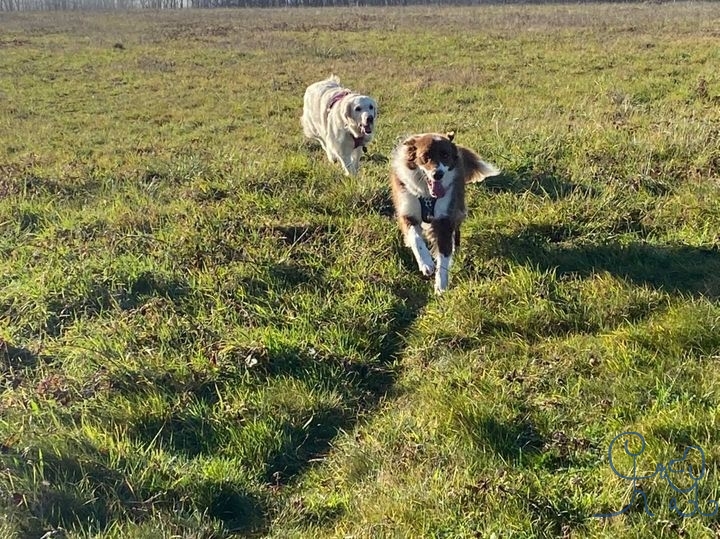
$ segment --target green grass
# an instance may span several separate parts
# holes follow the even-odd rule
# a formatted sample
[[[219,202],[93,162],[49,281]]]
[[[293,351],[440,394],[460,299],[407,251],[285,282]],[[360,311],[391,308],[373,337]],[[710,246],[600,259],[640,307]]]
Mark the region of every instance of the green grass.
[[[641,471],[680,457],[687,444],[703,447],[709,469],[699,488],[699,500],[720,499],[720,374],[720,87],[717,25],[720,7],[712,2],[665,4],[505,6],[443,8],[3,14],[0,29],[0,537],[37,538],[62,528],[70,538],[381,537],[714,537],[720,530],[717,518],[681,518],[667,508],[673,491],[659,477],[642,483],[655,518],[636,506],[625,516],[599,521],[592,514],[618,510],[630,500],[630,483],[613,475],[607,460],[608,443],[621,431],[636,430],[648,440]],[[505,172],[468,191],[470,211],[446,296],[434,297],[431,283],[420,278],[391,218],[386,161],[398,136],[446,128]],[[332,72],[380,102],[378,132],[358,178],[347,179],[301,136],[299,121],[304,87]]]

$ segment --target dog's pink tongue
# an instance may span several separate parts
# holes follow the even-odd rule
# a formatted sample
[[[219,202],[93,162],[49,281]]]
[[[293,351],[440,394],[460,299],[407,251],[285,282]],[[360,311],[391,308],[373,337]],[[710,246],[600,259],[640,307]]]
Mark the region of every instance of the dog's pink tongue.
[[[430,183],[430,188],[431,196],[435,198],[442,198],[445,194],[445,189],[440,181],[432,180]]]

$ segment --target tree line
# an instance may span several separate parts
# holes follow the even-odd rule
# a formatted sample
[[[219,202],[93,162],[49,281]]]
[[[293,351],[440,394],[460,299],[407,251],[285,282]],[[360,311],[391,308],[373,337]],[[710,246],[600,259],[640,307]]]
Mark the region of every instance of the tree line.
[[[525,3],[521,0],[340,0],[0,0],[0,11],[61,10],[83,10],[172,9],[195,8],[231,8],[254,7],[266,8],[277,7],[321,7],[344,6],[392,6],[441,4],[452,5],[474,5],[490,3]],[[535,1],[530,0],[530,3],[543,3]]]

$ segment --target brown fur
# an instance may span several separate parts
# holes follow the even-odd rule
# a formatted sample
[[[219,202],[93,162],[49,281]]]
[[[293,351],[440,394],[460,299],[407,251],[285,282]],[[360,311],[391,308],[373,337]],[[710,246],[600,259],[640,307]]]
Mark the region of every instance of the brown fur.
[[[398,224],[409,247],[410,239],[422,234],[423,229],[431,245],[433,255],[451,257],[454,250],[460,243],[460,227],[466,216],[465,185],[499,173],[494,167],[485,162],[474,152],[453,142],[454,132],[443,135],[428,133],[409,137],[396,148],[393,158],[390,182]],[[435,200],[435,214],[430,223],[422,223],[421,197]],[[420,268],[427,275],[434,269],[426,264],[426,269]],[[442,188],[437,187],[437,182],[441,182]],[[444,171],[442,177],[437,175]]]

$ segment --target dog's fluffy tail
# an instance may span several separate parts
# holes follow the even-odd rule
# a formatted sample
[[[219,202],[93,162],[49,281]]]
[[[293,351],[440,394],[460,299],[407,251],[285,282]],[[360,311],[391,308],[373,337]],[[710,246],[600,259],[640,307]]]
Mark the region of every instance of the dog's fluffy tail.
[[[473,151],[460,146],[458,148],[466,170],[467,172],[466,183],[472,183],[481,181],[487,177],[496,176],[501,172],[493,165],[484,161]]]

